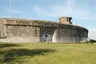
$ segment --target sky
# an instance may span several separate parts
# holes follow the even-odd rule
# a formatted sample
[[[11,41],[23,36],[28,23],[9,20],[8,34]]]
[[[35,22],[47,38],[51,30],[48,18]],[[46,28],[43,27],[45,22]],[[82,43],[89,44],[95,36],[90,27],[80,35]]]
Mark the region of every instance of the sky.
[[[0,18],[25,18],[32,19],[41,20],[45,20],[59,22],[58,18],[66,16],[71,16],[72,18],[72,20],[73,24],[82,26],[88,29],[89,31],[89,38],[94,39],[96,39],[96,0],[0,0]]]

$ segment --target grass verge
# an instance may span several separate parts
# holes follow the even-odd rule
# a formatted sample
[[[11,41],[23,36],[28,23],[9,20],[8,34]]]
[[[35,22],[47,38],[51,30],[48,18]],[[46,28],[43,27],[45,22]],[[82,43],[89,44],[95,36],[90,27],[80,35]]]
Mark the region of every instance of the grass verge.
[[[29,43],[0,43],[0,64],[96,64],[96,44],[56,44],[40,43],[33,43],[35,44]]]

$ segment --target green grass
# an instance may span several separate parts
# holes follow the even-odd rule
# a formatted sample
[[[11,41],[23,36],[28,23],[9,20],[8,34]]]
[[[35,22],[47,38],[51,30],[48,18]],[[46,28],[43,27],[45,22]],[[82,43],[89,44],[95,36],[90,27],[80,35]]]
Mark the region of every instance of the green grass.
[[[0,64],[96,64],[96,44],[56,44],[40,43],[33,43],[35,44],[29,43],[13,43],[15,44],[11,43],[0,43]]]

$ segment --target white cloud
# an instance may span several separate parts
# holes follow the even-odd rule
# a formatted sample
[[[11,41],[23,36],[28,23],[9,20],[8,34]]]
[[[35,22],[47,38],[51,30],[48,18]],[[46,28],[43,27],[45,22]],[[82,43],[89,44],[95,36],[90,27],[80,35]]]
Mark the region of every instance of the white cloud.
[[[50,13],[48,13],[50,12],[43,9],[36,5],[33,7],[33,9],[38,15],[43,16],[41,15],[48,16],[56,16],[54,15]]]
[[[21,12],[17,10],[12,10],[11,8],[10,12],[12,13],[21,14]]]
[[[30,14],[27,12],[15,9],[11,9],[7,8],[7,11],[10,13],[21,14]]]
[[[89,38],[94,39],[96,40],[96,29],[94,28],[95,29],[90,29],[89,32]]]

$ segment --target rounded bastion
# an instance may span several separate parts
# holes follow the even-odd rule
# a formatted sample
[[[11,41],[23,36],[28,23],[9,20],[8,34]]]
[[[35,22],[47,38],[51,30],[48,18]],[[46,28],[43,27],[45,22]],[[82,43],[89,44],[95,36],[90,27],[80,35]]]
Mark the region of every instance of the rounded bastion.
[[[9,18],[0,18],[0,41],[3,42],[30,42],[34,43],[39,42],[43,42],[58,43],[68,43],[68,42],[72,43],[81,42],[85,42],[87,40],[88,36],[88,30],[85,28],[81,26],[75,25],[72,24],[71,19],[73,18],[69,17],[61,17],[60,19],[59,17],[59,22],[46,21],[42,20],[37,20],[25,19]]]

